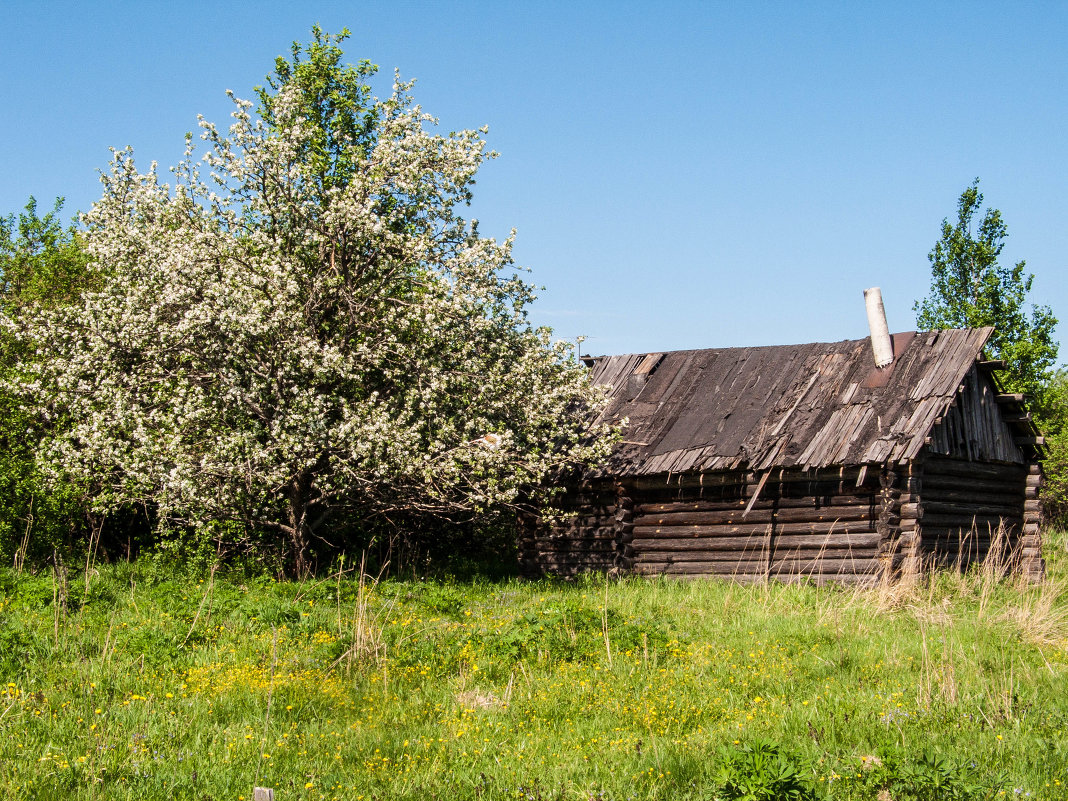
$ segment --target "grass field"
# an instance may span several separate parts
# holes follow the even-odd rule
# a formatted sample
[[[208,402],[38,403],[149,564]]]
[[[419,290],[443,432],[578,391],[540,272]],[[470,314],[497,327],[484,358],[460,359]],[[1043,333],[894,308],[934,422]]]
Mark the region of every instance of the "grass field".
[[[571,584],[512,580],[362,580],[358,568],[300,584],[218,571],[190,577],[147,561],[66,573],[0,571],[0,798],[251,799],[253,786],[273,787],[278,799],[703,799],[744,797],[745,783],[795,788],[799,799],[1068,798],[1068,569],[1063,534],[1049,548],[1050,579],[1044,586],[1026,588],[983,574],[941,574],[926,584],[861,591],[805,586],[591,579]]]

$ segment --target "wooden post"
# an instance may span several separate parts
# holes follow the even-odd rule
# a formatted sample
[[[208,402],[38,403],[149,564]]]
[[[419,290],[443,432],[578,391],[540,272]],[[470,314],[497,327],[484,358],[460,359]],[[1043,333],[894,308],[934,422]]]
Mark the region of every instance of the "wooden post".
[[[634,552],[632,545],[634,525],[634,501],[627,488],[621,483],[616,483],[616,511],[614,520],[616,553],[613,572],[621,575],[632,572]]]
[[[274,801],[274,793],[273,789],[269,788],[255,787],[253,790],[253,796],[252,801]]]
[[[898,550],[902,547],[900,519],[896,512],[899,506],[900,490],[897,486],[898,482],[898,474],[887,464],[881,471],[879,476],[880,490],[875,527],[879,537],[879,559],[884,578],[890,578],[893,574],[895,566],[894,562],[899,558]]]
[[[1045,575],[1045,563],[1041,553],[1041,537],[1042,517],[1039,496],[1043,478],[1041,467],[1038,463],[1030,465],[1025,484],[1025,497],[1022,534],[1020,539],[1021,547],[1021,556],[1020,569],[1023,576],[1033,583],[1041,582]]]
[[[904,470],[904,485],[899,499],[900,533],[899,542],[899,551],[902,558],[901,567],[902,578],[907,579],[918,578],[922,571],[922,534],[920,520],[922,516],[922,479],[923,463],[919,458],[910,462]]]

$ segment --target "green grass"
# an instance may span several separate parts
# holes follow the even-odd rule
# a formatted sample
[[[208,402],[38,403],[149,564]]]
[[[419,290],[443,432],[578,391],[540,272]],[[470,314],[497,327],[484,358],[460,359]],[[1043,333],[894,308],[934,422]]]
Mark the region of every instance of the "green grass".
[[[111,565],[63,576],[0,571],[0,798],[251,799],[253,785],[276,788],[276,799],[664,799],[732,797],[726,770],[755,771],[763,741],[794,781],[835,799],[910,798],[1067,797],[1068,751],[1068,567],[1062,535],[1050,549],[1050,579],[1043,587],[1022,587],[981,574],[941,574],[927,584],[860,591],[802,586],[591,579],[573,584],[518,581],[359,581],[358,571],[303,584],[227,574],[187,577],[142,563]]]

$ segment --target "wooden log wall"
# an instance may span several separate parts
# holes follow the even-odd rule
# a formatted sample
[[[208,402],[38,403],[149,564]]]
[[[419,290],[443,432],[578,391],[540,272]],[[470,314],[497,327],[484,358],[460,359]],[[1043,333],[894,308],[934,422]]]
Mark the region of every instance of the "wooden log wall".
[[[552,576],[573,577],[585,572],[606,572],[619,569],[619,523],[616,516],[627,517],[626,498],[620,496],[619,488],[610,481],[577,488],[570,488],[559,504],[569,517],[561,522],[551,523],[535,518],[524,521],[518,540],[520,572],[527,577]]]
[[[986,463],[930,455],[923,463],[918,511],[922,520],[920,545],[923,555],[941,565],[954,565],[963,569],[992,555],[1003,560],[1007,566],[1015,566],[1022,557],[1025,507],[1030,503],[1034,512],[1038,512],[1037,483],[1034,500],[1025,500],[1029,469],[1027,465]],[[1037,520],[1032,536],[1038,537]],[[1028,555],[1034,558],[1038,555],[1032,550]]]
[[[794,580],[805,576],[815,581],[871,581],[881,574],[890,558],[884,542],[898,522],[894,504],[888,502],[879,470],[864,471],[854,468],[819,472],[775,471],[769,475],[739,473],[704,476],[702,481],[687,480],[672,488],[650,484],[631,490],[637,499],[629,529],[622,537],[627,562],[635,574],[681,576],[714,575],[749,581],[771,578]]]
[[[520,566],[524,574],[571,577],[588,571],[677,576],[722,576],[741,581],[808,579],[817,582],[871,582],[884,575],[919,575],[927,562],[964,567],[984,559],[1002,535],[1006,567],[1019,567],[1031,580],[1042,578],[1040,501],[1041,471],[1038,465],[971,462],[929,453],[915,462],[878,469],[846,468],[810,472],[777,470],[767,475],[741,472],[605,481],[570,491],[562,504],[573,516],[553,526],[539,520],[530,520],[519,537]]]

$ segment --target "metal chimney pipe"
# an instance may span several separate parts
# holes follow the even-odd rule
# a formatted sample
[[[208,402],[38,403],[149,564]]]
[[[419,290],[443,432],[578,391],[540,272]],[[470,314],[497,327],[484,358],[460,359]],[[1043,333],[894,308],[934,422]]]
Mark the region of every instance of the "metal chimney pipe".
[[[864,290],[865,302],[875,364],[879,369],[893,363],[894,358],[892,342],[888,329],[880,287],[874,287]]]

